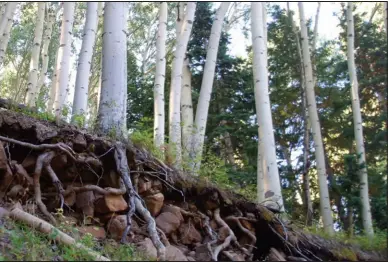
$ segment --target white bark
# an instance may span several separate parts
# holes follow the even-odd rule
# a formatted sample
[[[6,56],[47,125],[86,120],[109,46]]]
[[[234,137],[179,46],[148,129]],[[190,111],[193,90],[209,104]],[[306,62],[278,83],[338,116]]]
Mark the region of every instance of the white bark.
[[[74,124],[77,116],[81,116],[85,119],[87,110],[87,106],[89,81],[91,62],[95,43],[98,19],[98,2],[88,2],[87,5],[86,19],[84,29],[82,46],[80,52],[76,79],[72,113],[73,115],[72,119],[72,123]]]
[[[126,97],[127,87],[127,78],[126,74],[127,68],[127,46],[126,29],[127,25],[126,20],[127,3],[123,2],[106,2],[104,12],[103,40],[102,49],[102,61],[101,92],[98,116],[98,129],[105,134],[110,134],[121,137],[124,133],[125,123],[125,112],[124,97]]]
[[[321,129],[316,104],[311,60],[307,32],[307,28],[304,14],[303,3],[299,2],[298,4],[299,8],[302,44],[302,48],[306,83],[306,91],[309,115],[312,127],[312,133],[314,142],[315,154],[317,166],[318,179],[320,196],[320,209],[325,232],[331,235],[334,233],[333,228],[333,220],[328,189],[326,168],[324,154],[323,143],[321,133]]]
[[[63,12],[62,25],[61,29],[60,46],[58,51],[58,55],[56,67],[55,95],[54,106],[55,114],[57,118],[61,116],[64,105],[68,94],[70,90],[69,82],[70,60],[71,50],[72,34],[74,15],[75,2],[64,2]]]
[[[351,88],[352,105],[354,128],[356,143],[356,150],[358,157],[358,164],[364,167],[359,170],[360,184],[360,196],[362,208],[362,216],[363,226],[366,234],[371,237],[374,234],[373,229],[371,211],[368,192],[368,176],[366,166],[366,160],[364,143],[363,138],[363,133],[362,118],[360,108],[360,103],[358,91],[358,84],[354,52],[354,36],[353,7],[352,2],[348,2],[347,9],[347,47],[348,65]]]
[[[387,35],[388,33],[388,26],[387,28],[388,21],[388,17],[387,19],[388,13],[388,7],[387,2],[384,2],[383,8],[383,12],[384,16],[383,14],[385,29]]]
[[[4,14],[2,14],[2,16],[0,20],[0,37],[3,38],[3,35],[6,30],[8,22],[8,21],[13,19],[13,16],[17,6],[18,2],[8,2],[4,8]]]
[[[56,93],[56,87],[57,75],[57,71],[55,67],[54,69],[50,85],[49,96],[49,98],[47,104],[47,112],[52,113],[53,113],[53,109]],[[58,49],[55,56],[54,65],[56,67],[58,59],[59,51],[59,49]]]
[[[196,2],[189,2],[187,5],[187,11],[183,20],[181,31],[177,38],[177,42],[172,66],[172,71],[170,92],[169,123],[169,142],[170,156],[173,163],[177,168],[181,168],[181,157],[182,159],[181,150],[181,115],[180,111],[181,99],[181,92],[182,74],[183,64],[187,47],[193,24],[196,6]]]
[[[264,40],[265,39],[263,9],[263,4],[259,2],[255,2],[251,4],[251,22],[253,53],[253,68],[255,95],[255,100],[257,111],[259,130],[259,146],[261,143],[263,147],[263,151],[259,150],[259,152],[266,152],[261,157],[265,191],[264,195],[265,199],[271,201],[267,204],[277,203],[274,207],[284,211],[279,174],[277,164],[275,143],[272,119],[269,94],[268,85],[268,79],[267,58],[266,54],[267,44]]]
[[[177,13],[176,30],[176,39],[178,42],[178,37],[181,33],[183,23],[184,19],[185,11],[185,4],[183,2],[179,2],[177,5]]]
[[[315,18],[314,32],[313,36],[313,40],[312,53],[314,54],[313,65],[313,81],[315,87],[317,83],[317,78],[316,61],[316,54],[315,54],[317,38],[318,34],[318,29],[319,15],[321,4],[322,3],[318,2],[318,5]]]
[[[13,21],[13,19],[11,15],[10,17],[8,17],[6,26],[4,31],[0,39],[0,66],[1,66],[5,57],[5,55],[8,44],[10,37]]]
[[[157,148],[161,148],[164,144],[165,136],[165,111],[164,94],[166,67],[166,50],[167,28],[167,2],[163,2],[160,4],[159,15],[159,19],[158,36],[156,42],[156,68],[154,90],[154,143]]]
[[[49,5],[47,2],[47,21],[46,28],[44,32],[44,36],[41,54],[42,58],[42,67],[39,76],[37,87],[38,92],[39,94],[39,91],[42,87],[47,77],[48,64],[49,60],[48,49],[51,41],[53,25],[55,21],[55,17],[57,13],[62,5],[58,6],[58,8],[54,11],[49,11]],[[51,90],[50,88],[50,92],[51,94]],[[51,100],[55,99],[55,97]],[[52,108],[52,103],[51,106]]]
[[[209,44],[207,49],[206,60],[199,98],[195,118],[195,126],[193,146],[194,159],[198,161],[195,165],[194,174],[198,175],[200,167],[203,150],[204,141],[209,108],[214,78],[217,57],[220,38],[225,15],[231,2],[222,2],[216,13],[216,16],[212,26],[209,40]]]
[[[181,105],[182,127],[182,146],[183,146],[182,150],[183,160],[189,162],[191,154],[192,146],[193,122],[193,109],[192,105],[191,74],[188,63],[188,58],[184,59],[183,72],[182,92],[181,101]]]
[[[42,39],[45,9],[46,3],[44,2],[39,2],[38,7],[36,23],[35,28],[33,45],[32,49],[30,65],[30,69],[27,86],[26,100],[26,104],[31,107],[36,105],[36,102],[39,94],[37,86],[38,82],[38,72],[39,66],[40,50]]]
[[[13,22],[13,16],[16,9],[17,5],[18,2],[8,2],[4,8],[4,13],[1,18],[0,25],[0,67],[2,64],[4,59],[10,36],[10,34]]]

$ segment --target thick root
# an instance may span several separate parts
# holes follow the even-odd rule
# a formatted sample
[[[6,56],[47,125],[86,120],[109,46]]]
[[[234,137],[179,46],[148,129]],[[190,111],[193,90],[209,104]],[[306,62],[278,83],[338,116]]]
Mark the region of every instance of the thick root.
[[[97,261],[110,261],[109,259],[86,247],[81,244],[76,242],[73,238],[61,231],[45,221],[30,214],[25,212],[18,208],[14,208],[10,213],[10,217],[18,221],[25,223],[30,226],[37,229],[43,233],[48,234],[52,233],[54,231],[57,233],[55,239],[57,241],[63,244],[71,246],[75,246],[76,248],[84,250],[92,257]]]
[[[217,209],[214,212],[214,217],[217,223],[222,227],[227,228],[229,232],[229,236],[225,239],[223,243],[215,247],[214,251],[212,253],[212,258],[214,261],[218,261],[218,256],[220,252],[228,247],[232,241],[237,242],[237,240],[234,233],[227,224],[220,216],[220,211],[221,210]]]
[[[233,216],[230,216],[224,219],[227,221],[233,221],[238,225],[239,229],[245,233],[251,240],[251,242],[248,249],[248,252],[252,253],[253,247],[255,246],[256,242],[256,238],[254,234],[249,230],[247,229],[243,226],[238,218]]]

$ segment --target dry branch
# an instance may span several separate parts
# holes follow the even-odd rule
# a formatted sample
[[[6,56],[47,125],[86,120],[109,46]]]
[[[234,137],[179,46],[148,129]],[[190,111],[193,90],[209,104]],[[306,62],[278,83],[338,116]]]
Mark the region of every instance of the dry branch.
[[[88,248],[81,244],[76,242],[73,238],[61,231],[45,221],[28,213],[27,213],[22,210],[18,208],[13,208],[10,213],[10,217],[18,221],[25,223],[33,228],[37,228],[41,233],[49,234],[53,232],[53,231],[57,233],[55,239],[57,241],[63,244],[67,245],[72,246],[85,251],[93,258],[98,261],[110,261],[109,259]]]

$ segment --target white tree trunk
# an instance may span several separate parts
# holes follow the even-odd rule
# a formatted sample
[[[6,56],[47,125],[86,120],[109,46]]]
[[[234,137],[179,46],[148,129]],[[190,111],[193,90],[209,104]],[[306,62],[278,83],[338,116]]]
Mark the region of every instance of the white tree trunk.
[[[174,166],[180,169],[181,167],[181,114],[180,110],[181,100],[181,92],[182,74],[183,64],[187,47],[193,24],[196,6],[196,2],[189,2],[187,5],[187,11],[183,21],[181,32],[177,37],[177,41],[172,67],[171,85],[170,89],[169,122],[169,147],[171,160]]]
[[[53,113],[53,108],[56,94],[56,90],[57,72],[56,67],[58,59],[59,51],[59,49],[58,49],[55,56],[54,65],[55,68],[54,69],[50,85],[49,94],[49,98],[47,104],[47,112],[52,113]]]
[[[193,114],[191,82],[191,73],[189,67],[188,58],[184,59],[183,72],[182,92],[181,101],[181,105],[182,127],[182,153],[184,162],[189,163],[191,155],[192,147],[193,122]],[[191,167],[187,167],[187,171],[189,172],[191,171]]]
[[[75,124],[78,116],[85,120],[87,110],[87,106],[89,81],[91,62],[95,43],[97,27],[98,17],[98,2],[88,2],[87,5],[86,19],[84,29],[82,46],[80,51],[76,79],[72,113],[73,115],[72,119],[72,123]]]
[[[183,23],[185,12],[185,3],[181,2],[180,1],[177,5],[177,13],[176,30],[176,41],[178,41],[178,38],[181,33]]]
[[[125,106],[123,97],[126,97],[127,87],[127,78],[126,74],[127,68],[127,43],[126,30],[127,26],[126,19],[127,3],[123,2],[105,2],[102,52],[103,53],[102,60],[101,93],[98,114],[98,129],[105,134],[111,134],[119,137],[123,135],[126,120],[124,111]]]
[[[275,208],[282,210],[284,210],[282,194],[276,156],[276,151],[273,127],[268,86],[268,79],[267,58],[266,54],[267,44],[264,40],[265,39],[263,9],[263,4],[259,2],[255,2],[251,4],[251,22],[253,53],[253,68],[255,95],[255,100],[257,111],[259,130],[259,146],[261,143],[263,147],[263,151],[259,150],[259,153],[264,152],[266,153],[261,156],[262,160],[262,168],[264,179],[264,185],[265,191],[264,196],[266,200],[270,200],[269,205],[276,203]]]
[[[388,7],[387,2],[384,2],[383,9],[383,14],[385,29],[387,35],[388,33],[388,26],[387,28],[388,20]]]
[[[360,103],[358,91],[358,84],[355,61],[354,50],[354,36],[353,7],[352,2],[348,2],[347,9],[347,47],[348,65],[351,88],[352,105],[354,128],[356,143],[356,148],[358,164],[364,166],[359,170],[360,184],[360,196],[362,208],[362,216],[363,226],[366,234],[370,237],[374,235],[373,229],[371,211],[369,200],[368,187],[368,176],[366,166],[366,160],[364,143],[363,138],[363,133],[362,118],[360,108]]]
[[[57,13],[62,5],[59,5],[57,9],[55,11],[53,10],[50,11],[49,5],[47,2],[47,21],[46,28],[44,32],[44,36],[41,54],[42,58],[42,67],[39,76],[37,87],[38,92],[38,94],[41,89],[47,77],[47,73],[49,60],[48,49],[51,41],[53,25],[55,21],[55,17]],[[50,92],[51,94],[51,90],[50,88]],[[56,65],[56,61],[55,64],[53,65]],[[51,106],[52,108],[52,103]]]
[[[319,16],[321,4],[322,3],[318,2],[318,5],[315,18],[314,32],[313,37],[312,52],[314,55],[313,64],[312,62],[313,70],[313,79],[314,87],[316,86],[317,82],[317,77],[316,60],[316,56],[315,52],[316,50],[316,46],[318,34],[318,28]]]
[[[321,133],[321,129],[316,104],[312,69],[307,32],[307,28],[304,14],[303,3],[299,2],[298,4],[299,8],[302,44],[302,48],[306,83],[306,93],[310,120],[312,125],[312,129],[317,167],[318,178],[320,197],[320,209],[325,232],[331,235],[334,233],[333,228],[333,220],[328,189],[326,168],[324,154],[323,143]]]
[[[7,26],[9,20],[13,20],[13,16],[17,6],[18,2],[8,2],[4,8],[4,14],[2,14],[2,16],[0,20],[0,38],[3,38],[3,35],[6,30]]]
[[[1,18],[0,31],[0,66],[1,66],[3,62],[10,37],[10,34],[13,22],[13,16],[16,9],[17,5],[18,2],[8,2],[4,8],[4,13]]]
[[[39,2],[38,7],[36,23],[35,28],[33,45],[32,49],[30,65],[30,69],[27,86],[26,100],[26,104],[31,107],[36,106],[37,99],[39,94],[37,86],[38,82],[38,71],[39,67],[40,49],[42,40],[45,11],[46,2]]]
[[[55,114],[58,119],[62,114],[62,110],[64,106],[68,94],[70,90],[69,82],[70,60],[71,50],[72,36],[75,2],[65,2],[64,5],[60,41],[60,46],[58,51],[58,55],[56,67],[55,95],[54,106]]]
[[[163,2],[160,4],[159,15],[159,19],[158,36],[156,42],[156,68],[154,90],[154,145],[163,151],[162,147],[165,141],[165,103],[164,94],[166,67],[166,49],[167,27],[167,2]]]
[[[199,98],[195,118],[195,126],[193,146],[194,159],[198,161],[194,166],[194,174],[197,175],[200,167],[203,150],[207,119],[213,84],[217,57],[220,38],[225,15],[230,5],[230,2],[222,2],[216,13],[216,16],[212,26],[209,40],[209,44],[207,49],[206,60]]]

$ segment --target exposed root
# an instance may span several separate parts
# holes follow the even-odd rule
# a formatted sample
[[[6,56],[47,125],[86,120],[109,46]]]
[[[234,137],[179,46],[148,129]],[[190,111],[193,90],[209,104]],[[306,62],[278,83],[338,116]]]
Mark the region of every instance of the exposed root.
[[[48,234],[52,233],[53,231],[56,232],[55,240],[66,245],[73,246],[80,249],[84,250],[97,261],[110,261],[109,259],[101,255],[79,243],[78,243],[71,237],[53,226],[45,221],[26,212],[16,207],[12,209],[10,213],[10,217],[16,220],[23,222],[32,227],[37,229],[43,233]]]
[[[199,211],[198,212],[198,213],[203,220],[204,221],[204,225],[206,232],[211,239],[213,242],[213,240],[217,240],[217,233],[212,229],[210,225],[210,221],[209,217]]]
[[[67,196],[73,192],[78,193],[80,193],[88,191],[92,191],[98,194],[105,195],[110,195],[108,194],[115,195],[122,195],[126,193],[126,189],[124,184],[120,178],[120,188],[113,188],[109,187],[105,188],[102,188],[96,185],[86,185],[81,187],[77,187],[69,186],[64,192],[64,196]]]
[[[233,221],[237,224],[241,231],[243,231],[251,240],[251,242],[248,249],[248,252],[252,253],[253,247],[255,246],[256,242],[256,238],[254,234],[249,230],[247,229],[243,226],[238,218],[233,216],[230,216],[224,219],[227,221]]]
[[[63,196],[64,190],[62,184],[55,173],[50,164],[47,164],[46,169],[50,176],[52,180],[52,181],[56,188],[59,196],[60,198],[60,209],[63,209],[64,199],[64,194]]]
[[[134,214],[135,210],[139,212],[147,223],[147,230],[156,249],[157,253],[159,259],[164,260],[165,258],[165,247],[160,240],[156,227],[155,221],[148,210],[144,207],[138,195],[135,191],[132,184],[130,177],[130,173],[127,160],[125,148],[123,144],[118,142],[115,146],[115,153],[114,155],[116,163],[118,173],[119,173],[125,185],[127,192],[129,196],[130,209],[127,215],[128,222],[127,227],[124,232],[123,239],[129,231],[131,224],[131,216]]]
[[[35,200],[39,208],[46,217],[48,217],[52,224],[56,225],[56,219],[48,212],[47,208],[43,202],[41,197],[40,178],[43,167],[50,163],[55,154],[53,151],[49,151],[42,154],[38,157],[36,164],[34,175],[33,177],[34,185]]]
[[[287,261],[279,251],[274,248],[270,248],[270,251],[268,257],[270,261]]]

